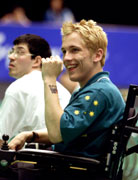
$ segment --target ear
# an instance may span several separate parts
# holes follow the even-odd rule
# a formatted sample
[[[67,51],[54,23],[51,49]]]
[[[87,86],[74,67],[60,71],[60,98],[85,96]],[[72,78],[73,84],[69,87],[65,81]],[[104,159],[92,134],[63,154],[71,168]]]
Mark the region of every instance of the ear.
[[[103,54],[103,49],[99,48],[96,52],[95,55],[93,62],[98,62],[102,60]]]
[[[42,57],[40,56],[36,56],[35,59],[31,60],[33,61],[33,63],[32,67],[35,68],[41,68],[42,61]]]

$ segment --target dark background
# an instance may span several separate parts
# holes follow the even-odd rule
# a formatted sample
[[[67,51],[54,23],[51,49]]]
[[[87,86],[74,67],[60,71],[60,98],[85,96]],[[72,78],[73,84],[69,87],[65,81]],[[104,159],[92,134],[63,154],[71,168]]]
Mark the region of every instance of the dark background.
[[[65,5],[70,8],[73,12],[77,21],[79,21],[82,19],[92,19],[98,22],[98,23],[111,24],[132,25],[138,25],[138,13],[137,6],[136,2],[132,1],[117,1],[111,0],[110,1],[104,0],[94,0],[96,1],[90,0],[65,0]],[[49,0],[6,0],[2,2],[1,1],[0,10],[0,16],[1,16],[5,13],[10,12],[13,7],[18,4],[24,7],[26,11],[27,16],[34,22],[43,21],[44,13],[47,9],[49,6]]]

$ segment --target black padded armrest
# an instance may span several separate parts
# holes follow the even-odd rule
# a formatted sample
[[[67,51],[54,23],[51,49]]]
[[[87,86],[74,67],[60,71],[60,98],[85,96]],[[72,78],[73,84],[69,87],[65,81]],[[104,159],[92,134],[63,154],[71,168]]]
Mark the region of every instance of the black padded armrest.
[[[32,149],[26,148],[28,149],[23,149],[17,152],[16,154],[16,158],[21,160],[36,161],[43,164],[43,161],[46,164],[50,164],[62,166],[66,165],[70,165],[79,166],[77,165],[84,167],[84,166],[88,167],[92,167],[98,165],[96,166],[100,165],[100,161],[90,158],[82,157],[78,156],[68,155],[53,151],[49,150],[42,150]]]

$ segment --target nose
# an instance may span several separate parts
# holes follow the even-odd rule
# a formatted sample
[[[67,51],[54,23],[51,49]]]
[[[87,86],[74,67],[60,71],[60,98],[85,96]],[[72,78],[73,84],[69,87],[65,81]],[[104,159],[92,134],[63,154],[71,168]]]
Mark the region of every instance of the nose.
[[[64,62],[72,60],[72,56],[71,53],[67,52],[66,52],[63,57],[63,60]]]
[[[16,54],[14,53],[10,54],[8,56],[9,59],[13,59],[16,58]]]

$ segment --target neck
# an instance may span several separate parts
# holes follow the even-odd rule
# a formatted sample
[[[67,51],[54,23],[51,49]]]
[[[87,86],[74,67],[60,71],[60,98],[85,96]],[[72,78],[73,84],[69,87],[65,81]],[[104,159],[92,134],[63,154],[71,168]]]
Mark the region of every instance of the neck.
[[[92,73],[88,76],[87,80],[86,80],[83,82],[79,82],[79,84],[81,88],[85,86],[90,79],[95,75],[100,72],[103,72],[103,69],[102,68],[98,69],[95,68],[93,72],[92,70]]]

